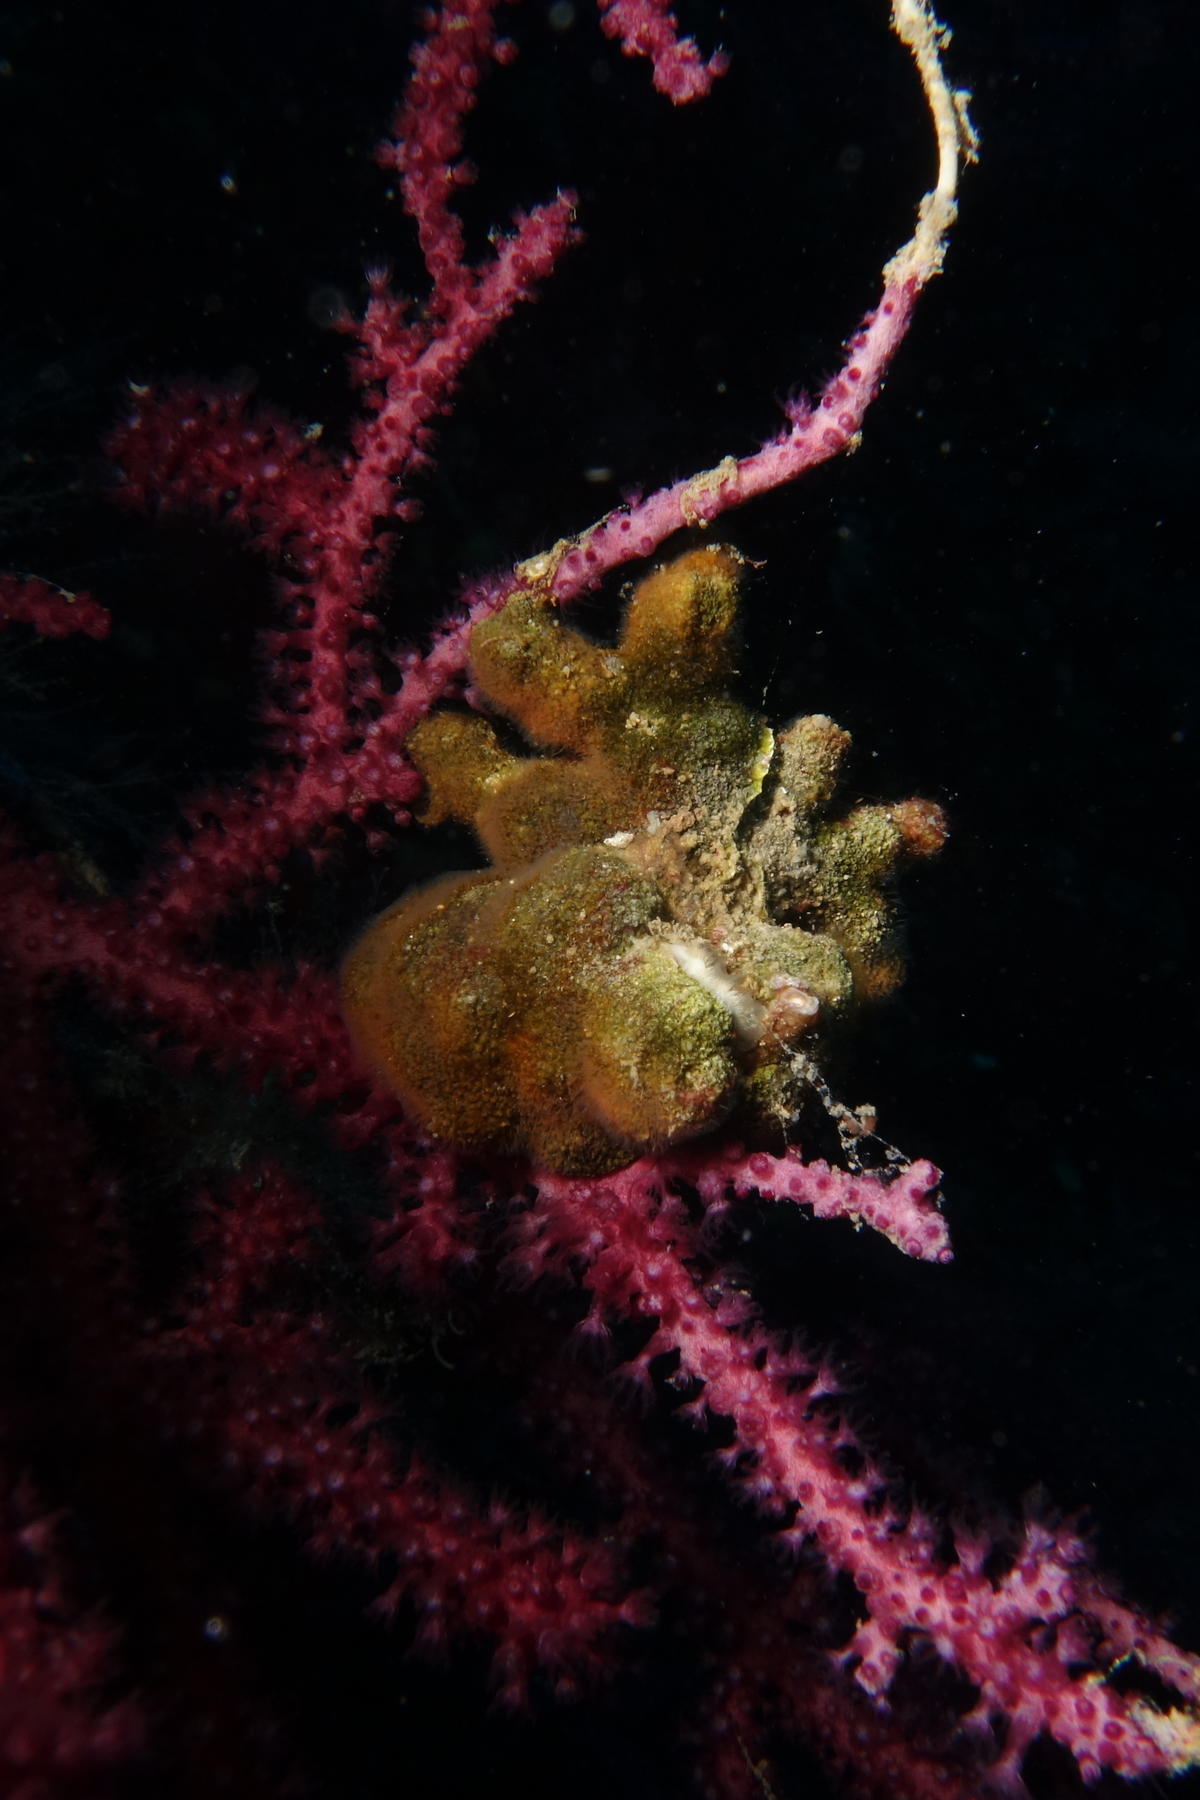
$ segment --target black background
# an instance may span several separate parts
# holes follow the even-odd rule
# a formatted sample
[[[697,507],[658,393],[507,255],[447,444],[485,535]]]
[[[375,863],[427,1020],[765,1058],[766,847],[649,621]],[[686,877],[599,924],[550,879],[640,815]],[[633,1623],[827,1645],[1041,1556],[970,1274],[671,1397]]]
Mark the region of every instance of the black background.
[[[863,1029],[846,1097],[873,1101],[892,1140],[943,1165],[958,1261],[929,1270],[842,1230],[762,1231],[767,1308],[857,1358],[863,1425],[940,1491],[987,1493],[1015,1508],[1039,1481],[1062,1508],[1087,1508],[1105,1565],[1199,1646],[1195,1007],[1189,897],[1194,879],[1196,316],[1193,294],[1195,37],[1192,9],[1150,0],[1108,5],[957,2],[952,73],[972,89],[983,160],[968,176],[947,272],[928,293],[857,453],[724,521],[721,530],[764,567],[751,585],[745,687],[773,719],[826,710],[855,733],[854,785],[865,797],[929,793],[952,815],[951,845],[906,891],[912,970],[904,995]],[[364,266],[389,261],[400,286],[421,292],[410,232],[369,155],[403,83],[411,8],[384,0],[137,3],[0,8],[2,157],[0,559],[102,597],[120,624],[54,722],[15,705],[0,746],[8,779],[90,799],[89,840],[118,880],[144,859],[177,794],[214,770],[233,779],[256,760],[250,634],[270,608],[266,577],[213,533],[126,519],[112,507],[99,444],[127,378],[249,376],[264,396],[335,433],[349,412],[332,309],[362,299]],[[707,103],[675,113],[599,33],[583,0],[577,9],[512,8],[520,62],[491,78],[469,131],[480,179],[463,204],[472,239],[562,185],[577,189],[585,241],[469,372],[385,593],[389,633],[416,641],[469,577],[544,548],[619,498],[748,450],[777,428],[780,398],[830,374],[933,170],[917,84],[876,0],[685,5],[684,24],[734,60]],[[521,1778],[576,1781],[578,1745],[532,1744],[513,1727]],[[344,942],[337,907],[295,927],[295,950],[334,962]],[[361,1744],[327,1792],[391,1792]],[[400,858],[343,912],[369,914],[412,874]],[[442,1792],[471,1789],[470,1753],[446,1742]],[[584,602],[579,621],[602,629],[612,603]]]

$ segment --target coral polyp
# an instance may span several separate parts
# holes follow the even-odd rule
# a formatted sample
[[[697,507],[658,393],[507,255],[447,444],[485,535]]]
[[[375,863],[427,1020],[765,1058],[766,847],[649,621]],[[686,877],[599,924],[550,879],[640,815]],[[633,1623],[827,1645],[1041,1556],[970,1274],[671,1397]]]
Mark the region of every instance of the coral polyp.
[[[733,1114],[788,1123],[832,1035],[857,1002],[889,994],[901,977],[890,880],[903,857],[934,853],[946,836],[940,808],[922,800],[837,811],[836,793],[850,738],[824,715],[803,717],[778,734],[729,693],[742,561],[735,549],[708,545],[662,565],[634,588],[615,647],[596,643],[563,623],[546,579],[528,583],[473,632],[469,667],[477,698],[519,730],[538,754],[514,754],[483,712],[433,712],[409,735],[408,750],[427,783],[426,824],[455,820],[474,827],[492,867],[445,878],[406,896],[370,924],[349,953],[343,971],[343,1009],[361,1055],[433,1136],[468,1150],[521,1154],[560,1174],[598,1174],[711,1129]]]

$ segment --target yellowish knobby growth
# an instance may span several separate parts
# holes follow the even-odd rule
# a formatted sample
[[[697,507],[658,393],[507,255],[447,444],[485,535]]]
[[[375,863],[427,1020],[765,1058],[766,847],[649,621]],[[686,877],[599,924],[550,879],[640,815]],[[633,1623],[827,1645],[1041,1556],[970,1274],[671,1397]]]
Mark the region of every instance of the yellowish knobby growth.
[[[825,716],[802,717],[778,736],[727,691],[742,561],[732,548],[709,545],[661,567],[636,585],[615,648],[593,642],[564,624],[547,588],[531,584],[473,632],[469,669],[477,693],[540,753],[514,754],[482,713],[435,712],[417,725],[407,745],[428,786],[427,824],[454,819],[475,827],[492,867],[449,877],[405,897],[371,924],[350,951],[343,973],[344,1012],[362,1054],[432,1134],[464,1149],[522,1154],[564,1174],[597,1174],[717,1126],[734,1111],[786,1121],[830,1033],[857,1001],[888,994],[902,975],[887,887],[901,857],[933,853],[946,836],[940,809],[920,800],[839,812],[834,796],[850,738]]]

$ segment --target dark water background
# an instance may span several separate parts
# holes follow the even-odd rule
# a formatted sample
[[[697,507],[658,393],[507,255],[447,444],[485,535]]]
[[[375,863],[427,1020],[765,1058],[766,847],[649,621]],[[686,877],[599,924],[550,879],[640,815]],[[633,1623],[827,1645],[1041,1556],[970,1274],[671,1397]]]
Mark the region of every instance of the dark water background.
[[[1165,0],[1106,5],[957,2],[952,71],[973,89],[984,158],[968,177],[947,273],[928,294],[858,453],[726,521],[726,534],[764,567],[751,589],[744,682],[773,718],[826,710],[855,733],[862,795],[932,794],[952,815],[951,846],[906,892],[913,969],[906,992],[864,1030],[845,1087],[877,1105],[890,1138],[941,1163],[959,1258],[951,1270],[917,1268],[847,1232],[764,1233],[758,1252],[768,1307],[859,1358],[865,1424],[936,1492],[987,1493],[1015,1508],[1039,1481],[1059,1506],[1088,1509],[1103,1563],[1200,1646],[1195,987],[1197,319],[1194,282],[1195,14]],[[0,741],[0,775],[69,813],[115,879],[136,866],[179,795],[204,773],[253,767],[251,632],[269,611],[266,579],[216,534],[122,518],[111,506],[98,445],[126,379],[237,372],[270,399],[335,432],[348,404],[330,311],[361,296],[363,266],[385,259],[420,291],[409,233],[369,156],[403,82],[410,8],[382,1],[4,6],[1,84],[0,560],[97,593],[120,619],[66,707],[13,704]],[[685,6],[686,24],[733,55],[732,71],[706,104],[676,115],[599,35],[582,1],[578,12],[513,11],[522,59],[486,87],[469,139],[482,178],[463,205],[478,252],[488,226],[564,184],[577,188],[586,241],[470,371],[386,594],[389,630],[416,639],[468,576],[539,550],[620,497],[750,448],[777,427],[779,398],[830,373],[932,171],[917,86],[875,0]],[[356,1625],[322,1593],[295,1598],[296,1683],[329,1794],[390,1794],[397,1766],[453,1795],[519,1771],[529,1793],[663,1792],[648,1760],[569,1727],[473,1726],[473,1711],[400,1661],[351,1680]],[[294,953],[336,958],[344,898],[290,928]],[[449,1721],[423,1736],[392,1712],[393,1680]],[[612,604],[597,600],[579,618],[602,629]]]

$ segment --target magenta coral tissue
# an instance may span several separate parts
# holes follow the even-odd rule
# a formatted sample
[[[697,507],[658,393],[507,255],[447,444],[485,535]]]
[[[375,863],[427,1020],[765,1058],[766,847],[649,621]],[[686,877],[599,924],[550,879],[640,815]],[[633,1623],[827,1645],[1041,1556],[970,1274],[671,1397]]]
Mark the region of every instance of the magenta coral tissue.
[[[423,651],[403,644],[408,559],[442,423],[467,404],[462,384],[579,242],[587,208],[565,191],[516,212],[477,255],[465,216],[468,117],[515,59],[497,0],[454,0],[425,14],[380,166],[419,249],[425,285],[411,298],[374,270],[361,309],[332,308],[350,346],[348,423],[328,430],[270,409],[243,382],[134,385],[107,444],[118,504],[269,571],[274,616],[260,634],[257,767],[194,792],[135,874],[114,874],[13,765],[0,847],[6,1201],[0,1475],[0,1793],[16,1796],[348,1793],[313,1734],[296,1693],[305,1604],[343,1634],[353,1679],[416,1762],[493,1707],[481,1734],[575,1728],[573,1758],[601,1732],[634,1744],[652,1692],[656,1792],[729,1800],[804,1794],[809,1757],[836,1794],[962,1800],[1027,1794],[1030,1758],[1049,1754],[1078,1781],[1166,1777],[1200,1761],[1200,1665],[1102,1577],[1078,1532],[1044,1516],[979,1525],[919,1499],[855,1424],[836,1361],[772,1324],[737,1255],[745,1218],[769,1212],[798,1233],[840,1219],[933,1266],[952,1260],[937,1169],[890,1146],[872,1109],[842,1097],[846,1053],[905,975],[896,882],[947,839],[940,805],[859,792],[847,733],[822,711],[770,724],[738,689],[739,620],[772,581],[725,537],[725,515],[855,446],[925,286],[941,269],[975,135],[927,0],[894,0],[891,19],[933,129],[935,178],[836,370],[812,403],[792,400],[769,441],[618,505],[467,587]],[[621,50],[672,104],[703,103],[739,70],[689,38],[663,0],[597,0],[597,60]],[[78,670],[121,616],[121,592],[73,593],[48,570],[0,580],[0,626],[31,668],[63,651]],[[356,880],[353,921],[310,957],[271,954],[272,932],[299,869],[312,890]],[[570,608],[630,567],[620,624],[606,635]]]

